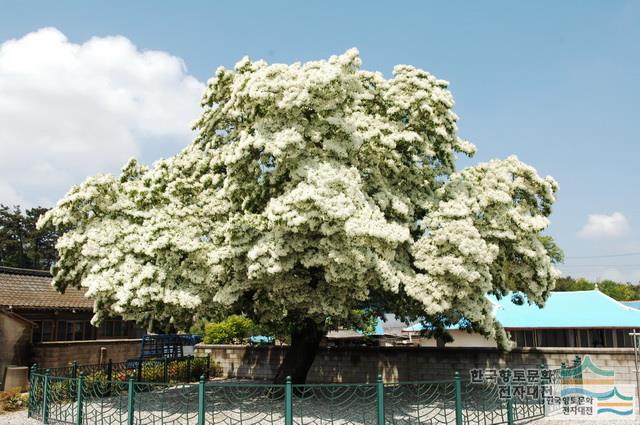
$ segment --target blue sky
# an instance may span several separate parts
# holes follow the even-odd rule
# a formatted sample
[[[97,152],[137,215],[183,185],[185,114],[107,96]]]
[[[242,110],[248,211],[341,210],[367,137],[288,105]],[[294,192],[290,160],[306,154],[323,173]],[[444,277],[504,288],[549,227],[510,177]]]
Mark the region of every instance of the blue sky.
[[[174,153],[189,142],[188,119],[196,119],[201,86],[220,64],[229,68],[244,55],[277,63],[320,59],[355,46],[360,50],[364,68],[389,74],[396,63],[410,63],[451,82],[462,135],[478,146],[478,155],[463,165],[512,154],[559,180],[560,188],[550,230],[569,257],[561,271],[574,276],[640,281],[640,202],[638,154],[640,79],[640,1],[436,2],[224,2],[59,2],[0,1],[0,146],[0,169],[0,203],[51,204],[71,185],[96,172],[114,172],[131,154],[149,162]],[[111,86],[128,95],[126,102],[108,91]],[[48,26],[56,29],[32,38],[24,37]],[[104,43],[86,43],[95,36]],[[96,86],[96,99],[88,100]]]

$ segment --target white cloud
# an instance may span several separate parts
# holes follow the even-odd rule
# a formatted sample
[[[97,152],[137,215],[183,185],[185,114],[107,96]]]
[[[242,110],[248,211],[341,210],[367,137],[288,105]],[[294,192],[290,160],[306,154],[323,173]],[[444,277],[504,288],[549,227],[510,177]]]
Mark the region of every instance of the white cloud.
[[[585,238],[595,238],[614,237],[622,235],[629,230],[629,225],[625,216],[619,212],[615,212],[611,215],[601,214],[593,214],[589,215],[587,223],[583,227],[578,233],[578,236]]]
[[[26,205],[27,203],[25,199],[18,195],[14,189],[7,183],[0,181],[0,203],[11,206],[16,205]]]
[[[125,36],[95,37],[81,44],[72,43],[56,28],[44,28],[18,39],[6,41],[0,45],[0,203],[19,203],[51,205],[72,186],[90,175],[102,172],[116,172],[132,155],[146,161],[173,154],[192,139],[191,124],[200,114],[200,101],[204,85],[188,73],[182,59],[160,51],[140,51]]]

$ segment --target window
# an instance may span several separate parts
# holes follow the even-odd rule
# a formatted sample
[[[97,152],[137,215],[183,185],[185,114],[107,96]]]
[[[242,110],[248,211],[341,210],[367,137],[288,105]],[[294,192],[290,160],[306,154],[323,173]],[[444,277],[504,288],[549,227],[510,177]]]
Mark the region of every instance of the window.
[[[93,338],[91,332],[86,332],[87,328],[90,328],[90,322],[83,320],[59,320],[57,323],[57,330],[56,335],[58,341],[72,341],[89,339]]]
[[[534,332],[526,330],[518,330],[516,331],[511,331],[512,338],[516,343],[517,347],[535,347],[534,338]]]
[[[137,326],[134,321],[127,321],[115,319],[111,319],[109,320],[104,320],[96,333],[97,338],[139,338],[145,334],[145,330]]]
[[[556,330],[551,330],[545,329],[545,330],[539,330],[540,344],[541,347],[567,347],[567,337],[566,333],[564,329]]]
[[[634,331],[630,329],[618,329],[614,331],[617,344],[617,347],[633,347],[633,337],[628,335]]]
[[[591,346],[594,347],[605,347],[605,331],[601,329],[593,329],[589,332],[591,332]]]
[[[44,320],[40,321],[33,321],[37,325],[33,330],[33,343],[52,341],[54,338],[54,322],[50,320]]]
[[[582,329],[578,331],[579,339],[579,346],[582,347],[591,347],[591,343],[590,332],[587,330]]]
[[[95,329],[96,328],[91,325],[90,321],[85,321],[84,324],[84,338],[88,340],[91,339],[95,339]]]
[[[121,321],[114,321],[113,330],[113,335],[116,336],[124,336],[123,329],[124,329],[123,322]]]
[[[125,322],[121,320],[105,320],[100,328],[101,332],[101,335],[105,337],[125,337],[129,335],[130,322]]]
[[[61,320],[57,322],[56,326],[57,324],[56,340],[59,341],[63,341],[67,340],[66,327],[66,321]]]
[[[606,329],[602,331],[604,335],[603,344],[604,347],[614,347],[614,341],[613,343],[614,337],[614,331],[610,329]]]
[[[69,322],[70,328],[71,328],[72,340],[82,340],[84,335],[83,334],[84,327],[82,322],[78,321],[72,321],[74,322]]]

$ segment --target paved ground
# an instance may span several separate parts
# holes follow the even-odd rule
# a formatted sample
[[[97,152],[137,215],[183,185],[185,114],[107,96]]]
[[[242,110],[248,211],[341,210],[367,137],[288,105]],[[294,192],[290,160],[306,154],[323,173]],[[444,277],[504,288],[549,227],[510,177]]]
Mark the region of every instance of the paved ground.
[[[26,410],[24,411],[11,412],[0,414],[0,425],[41,425],[41,422],[36,420],[27,418],[27,414]]]
[[[594,421],[559,420],[546,420],[538,420],[533,422],[529,422],[529,424],[534,425],[606,425],[604,424],[613,425],[637,425],[640,423],[639,421],[619,420],[606,421],[602,420]]]
[[[36,420],[27,418],[27,414],[26,411],[20,411],[14,412],[0,414],[0,425],[41,425],[41,422]],[[602,425],[606,423],[602,421],[573,421],[551,420],[543,420],[545,419],[528,422],[524,422],[528,425]],[[630,425],[634,424],[636,425],[640,423],[640,419],[637,421],[617,420],[613,423],[616,425]]]

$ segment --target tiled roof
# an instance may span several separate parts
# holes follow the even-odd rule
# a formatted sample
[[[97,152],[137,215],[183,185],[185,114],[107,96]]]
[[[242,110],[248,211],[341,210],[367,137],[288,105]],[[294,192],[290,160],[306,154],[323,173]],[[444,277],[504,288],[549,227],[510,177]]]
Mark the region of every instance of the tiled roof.
[[[42,309],[52,308],[71,309],[93,309],[93,300],[84,297],[84,292],[74,288],[68,288],[63,295],[56,291],[51,285],[52,277],[50,273],[46,271],[24,269],[5,267],[0,267],[0,306],[19,308]]]

